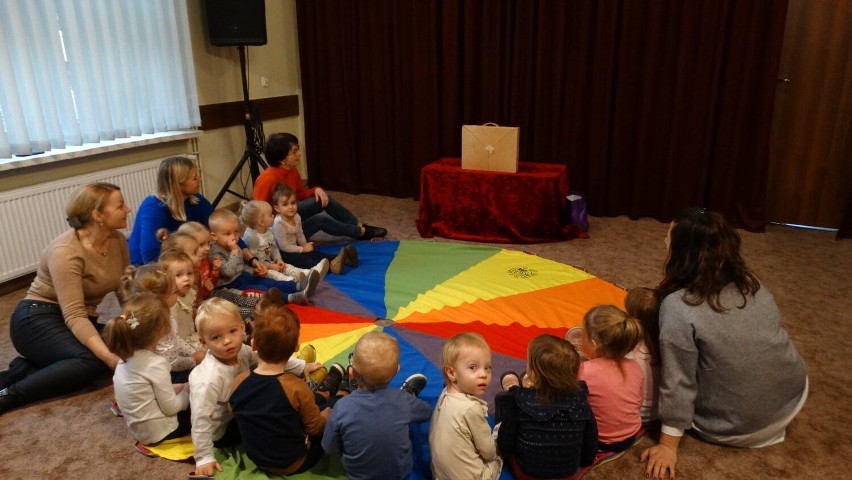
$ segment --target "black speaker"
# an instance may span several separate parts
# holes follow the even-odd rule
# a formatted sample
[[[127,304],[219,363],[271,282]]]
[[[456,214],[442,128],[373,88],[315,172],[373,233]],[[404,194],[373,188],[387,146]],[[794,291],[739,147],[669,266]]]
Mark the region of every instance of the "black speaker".
[[[265,0],[206,0],[205,3],[209,40],[212,45],[220,46],[263,45],[267,44],[267,37],[265,13]]]

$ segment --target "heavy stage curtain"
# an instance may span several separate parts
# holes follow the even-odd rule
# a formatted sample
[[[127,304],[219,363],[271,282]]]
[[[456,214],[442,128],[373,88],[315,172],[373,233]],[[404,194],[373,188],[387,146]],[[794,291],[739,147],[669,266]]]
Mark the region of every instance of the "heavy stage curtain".
[[[520,127],[520,161],[567,164],[571,188],[585,191],[593,216],[649,216],[668,221],[680,207],[700,205],[721,211],[738,224],[759,230],[763,227],[770,123],[787,2],[745,2],[734,0],[583,1],[507,0],[468,1],[414,0],[373,0],[365,3],[340,0],[297,0],[299,39],[306,129],[304,143],[310,180],[332,189],[406,197],[418,194],[420,168],[441,157],[460,157],[460,126],[489,122]]]

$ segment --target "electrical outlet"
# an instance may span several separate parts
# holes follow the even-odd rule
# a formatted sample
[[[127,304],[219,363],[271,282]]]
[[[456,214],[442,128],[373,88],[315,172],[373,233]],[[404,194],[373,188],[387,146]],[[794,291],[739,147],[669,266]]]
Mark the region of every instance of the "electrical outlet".
[[[262,87],[267,88],[269,85],[269,81],[268,77],[264,76],[261,76],[261,83]]]

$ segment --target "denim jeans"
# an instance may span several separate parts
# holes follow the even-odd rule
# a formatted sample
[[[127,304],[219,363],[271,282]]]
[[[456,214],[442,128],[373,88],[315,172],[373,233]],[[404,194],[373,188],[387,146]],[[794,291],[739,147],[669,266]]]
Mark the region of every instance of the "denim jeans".
[[[110,372],[109,368],[75,337],[66,325],[59,305],[50,303],[30,300],[22,300],[15,309],[10,324],[10,334],[13,345],[32,367],[26,376],[8,387],[9,394],[22,404],[25,404],[70,393],[88,386],[97,378]]]
[[[302,228],[306,238],[310,239],[316,232],[323,231],[330,235],[342,237],[350,237],[357,240],[362,234],[356,217],[346,208],[330,195],[328,195],[328,202],[325,208],[313,196],[298,202],[297,210],[302,220]]]

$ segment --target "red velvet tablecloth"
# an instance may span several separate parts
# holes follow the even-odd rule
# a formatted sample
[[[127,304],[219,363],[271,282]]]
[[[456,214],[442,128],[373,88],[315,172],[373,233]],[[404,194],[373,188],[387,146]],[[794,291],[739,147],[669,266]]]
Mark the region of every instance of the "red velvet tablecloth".
[[[420,235],[426,238],[436,236],[471,241],[502,243],[535,243],[565,240],[579,236],[582,230],[567,223],[570,217],[567,204],[568,182],[566,165],[519,162],[517,173],[508,173],[462,169],[459,158],[443,158],[422,168],[418,219],[416,223]]]

